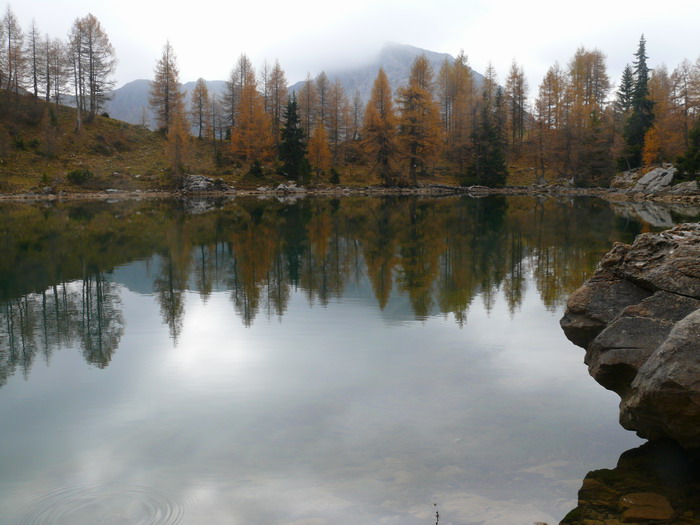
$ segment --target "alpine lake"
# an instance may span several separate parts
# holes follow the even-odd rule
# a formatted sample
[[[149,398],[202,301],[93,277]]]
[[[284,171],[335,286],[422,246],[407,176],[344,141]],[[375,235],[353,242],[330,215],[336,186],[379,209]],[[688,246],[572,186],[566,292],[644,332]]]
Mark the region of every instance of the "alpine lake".
[[[557,523],[577,505],[577,494],[589,471],[614,468],[622,454],[643,442],[618,424],[618,397],[588,377],[582,351],[567,340],[559,326],[568,295],[583,283],[615,241],[630,242],[640,233],[699,219],[700,210],[651,204],[612,204],[596,198],[492,197],[363,197],[283,199],[74,201],[0,204],[0,523],[13,525],[174,524],[375,524],[410,525]]]

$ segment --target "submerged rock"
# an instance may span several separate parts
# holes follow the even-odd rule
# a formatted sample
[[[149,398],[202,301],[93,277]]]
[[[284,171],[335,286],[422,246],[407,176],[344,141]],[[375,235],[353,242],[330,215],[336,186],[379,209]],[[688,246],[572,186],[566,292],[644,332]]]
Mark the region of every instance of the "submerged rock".
[[[685,224],[661,233],[650,233],[639,235],[632,245],[617,243],[601,262],[594,276],[570,296],[561,325],[569,340],[586,349],[585,361],[591,374],[600,384],[621,395],[620,422],[625,428],[636,431],[640,436],[652,440],[669,437],[688,449],[700,450],[700,314],[700,224]]]

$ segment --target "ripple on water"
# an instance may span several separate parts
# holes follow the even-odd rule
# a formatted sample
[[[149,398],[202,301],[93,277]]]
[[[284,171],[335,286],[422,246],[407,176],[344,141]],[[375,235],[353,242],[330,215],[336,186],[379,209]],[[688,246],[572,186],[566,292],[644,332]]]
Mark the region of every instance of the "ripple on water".
[[[99,524],[112,525],[116,524],[133,525],[176,525],[181,522],[184,512],[183,506],[161,490],[152,487],[138,486],[123,487],[108,485],[96,486],[70,486],[62,487],[36,497],[30,503],[18,521],[18,525],[86,525]]]

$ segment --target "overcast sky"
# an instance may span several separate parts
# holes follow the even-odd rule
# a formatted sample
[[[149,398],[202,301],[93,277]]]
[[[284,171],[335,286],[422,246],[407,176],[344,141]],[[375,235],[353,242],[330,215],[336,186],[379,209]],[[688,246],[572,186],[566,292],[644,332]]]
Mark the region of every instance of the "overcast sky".
[[[548,67],[556,61],[565,66],[579,45],[602,50],[608,57],[608,73],[616,84],[624,64],[632,61],[641,33],[645,33],[651,67],[664,63],[671,71],[684,57],[694,61],[700,56],[700,0],[588,0],[577,3],[558,0],[434,0],[357,0],[335,3],[328,0],[267,1],[225,1],[201,0],[180,3],[158,0],[22,0],[9,3],[25,30],[34,17],[42,33],[64,38],[74,19],[91,12],[100,20],[116,50],[119,62],[116,73],[117,87],[135,79],[152,77],[153,68],[168,38],[177,53],[181,81],[226,79],[239,54],[246,53],[256,66],[278,58],[291,83],[324,70],[341,69],[367,60],[386,40],[455,55],[464,48],[471,66],[482,73],[491,60],[502,81],[514,59],[524,66],[533,95]]]

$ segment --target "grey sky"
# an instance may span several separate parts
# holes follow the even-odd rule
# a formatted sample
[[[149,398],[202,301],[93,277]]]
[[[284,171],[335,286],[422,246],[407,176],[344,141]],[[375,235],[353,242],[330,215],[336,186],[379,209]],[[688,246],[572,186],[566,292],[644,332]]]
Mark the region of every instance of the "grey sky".
[[[608,57],[608,71],[613,82],[617,82],[623,66],[632,60],[641,34],[645,33],[651,67],[665,63],[671,71],[684,57],[694,62],[700,54],[700,3],[696,0],[638,1],[590,0],[576,4],[559,0],[514,1],[450,0],[360,0],[339,4],[319,0],[228,2],[204,0],[179,4],[157,0],[123,0],[118,2],[101,0],[25,0],[10,4],[25,29],[34,17],[42,32],[58,37],[66,35],[74,19],[91,12],[100,20],[115,47],[119,61],[116,74],[117,86],[139,78],[151,78],[154,65],[166,40],[170,40],[177,54],[181,81],[225,79],[240,54],[245,52],[258,68],[266,58],[271,63],[278,58],[291,84],[323,69],[343,68],[367,60],[387,40],[456,55],[463,47],[473,68],[482,73],[490,60],[503,80],[514,58],[524,66],[533,95],[547,68],[556,61],[565,66],[579,45],[602,50]]]

